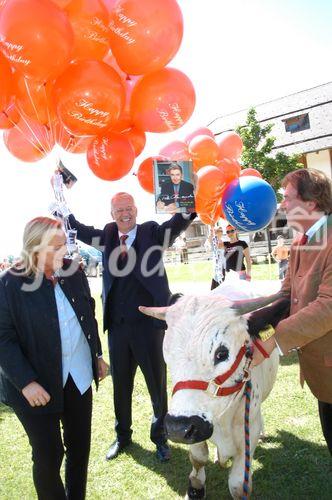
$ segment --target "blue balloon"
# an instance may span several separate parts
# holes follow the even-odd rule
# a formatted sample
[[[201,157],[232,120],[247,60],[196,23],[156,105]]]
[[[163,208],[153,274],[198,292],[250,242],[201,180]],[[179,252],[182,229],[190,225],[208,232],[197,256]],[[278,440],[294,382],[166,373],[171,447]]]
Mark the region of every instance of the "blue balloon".
[[[257,231],[267,226],[275,214],[277,209],[277,201],[275,193],[271,185],[259,177],[249,176],[245,176],[232,181],[227,187],[223,195],[222,202],[223,210],[229,223],[239,230],[246,231]]]

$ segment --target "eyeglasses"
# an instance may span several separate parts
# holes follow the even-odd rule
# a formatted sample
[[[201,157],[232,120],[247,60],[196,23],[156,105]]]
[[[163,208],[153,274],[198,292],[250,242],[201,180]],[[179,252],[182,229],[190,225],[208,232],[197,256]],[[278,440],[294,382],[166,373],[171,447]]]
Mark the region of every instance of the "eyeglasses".
[[[227,230],[226,233],[228,234],[233,233],[236,231],[233,229],[231,230]]]

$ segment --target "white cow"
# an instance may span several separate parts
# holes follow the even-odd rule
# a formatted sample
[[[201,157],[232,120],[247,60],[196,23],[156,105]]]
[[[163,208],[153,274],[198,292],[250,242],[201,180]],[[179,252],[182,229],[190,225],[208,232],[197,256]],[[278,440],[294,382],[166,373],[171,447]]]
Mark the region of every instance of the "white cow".
[[[228,459],[232,458],[232,465],[229,476],[229,489],[233,498],[243,498],[243,487],[245,452],[244,425],[245,400],[243,382],[247,375],[248,358],[243,353],[247,346],[252,343],[247,330],[247,321],[243,315],[276,299],[276,295],[263,299],[249,300],[231,303],[229,299],[239,298],[239,289],[245,289],[245,297],[253,295],[254,286],[242,281],[241,287],[227,284],[219,286],[213,294],[197,297],[185,296],[166,310],[166,319],[168,326],[164,342],[164,356],[169,368],[174,389],[169,411],[164,421],[169,440],[189,444],[189,455],[193,468],[190,474],[187,498],[204,498],[206,477],[204,467],[208,460],[207,438],[216,445],[219,463],[222,467]],[[251,370],[252,389],[250,411],[250,454],[252,459],[262,427],[261,404],[270,392],[275,381],[278,367],[278,353],[275,349],[270,358]],[[212,381],[233,369],[236,358],[238,364],[228,378],[222,383],[222,387],[234,392],[228,395],[219,396],[214,394],[218,387]],[[164,317],[157,308],[140,309],[156,317]],[[251,473],[249,479],[249,490],[251,490]]]

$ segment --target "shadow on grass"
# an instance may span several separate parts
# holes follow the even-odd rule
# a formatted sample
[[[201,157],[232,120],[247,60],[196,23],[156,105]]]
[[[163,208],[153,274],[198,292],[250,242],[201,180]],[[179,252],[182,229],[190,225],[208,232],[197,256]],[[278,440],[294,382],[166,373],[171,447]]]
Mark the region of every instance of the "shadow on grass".
[[[3,413],[13,413],[13,410],[9,407],[1,403],[0,404],[0,416]]]
[[[279,431],[277,435],[269,438],[257,446],[255,454],[255,469],[253,477],[253,492],[252,499],[277,499],[290,500],[295,498],[308,499],[318,498],[322,500],[327,500],[331,498],[332,481],[332,464],[330,455],[326,447],[302,439],[286,431]],[[191,465],[189,461],[188,450],[171,444],[172,456],[169,463],[160,463],[156,461],[155,452],[144,449],[135,442],[127,451],[135,460],[166,480],[170,488],[179,496],[184,496],[186,492]],[[221,469],[219,465],[212,462],[213,454],[210,445],[210,462],[206,465],[207,481],[207,498],[211,500],[230,499],[228,488],[228,478],[229,468]]]
[[[296,364],[298,364],[298,356],[297,352],[292,352],[292,353],[286,356],[281,356],[279,359],[281,367],[282,366],[288,366]]]

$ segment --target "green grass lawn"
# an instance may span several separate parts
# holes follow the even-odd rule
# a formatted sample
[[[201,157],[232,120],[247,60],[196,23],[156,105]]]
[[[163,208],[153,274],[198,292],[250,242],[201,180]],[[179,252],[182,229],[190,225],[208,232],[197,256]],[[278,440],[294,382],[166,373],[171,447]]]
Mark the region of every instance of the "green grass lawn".
[[[254,479],[254,492],[252,498],[264,500],[275,499],[306,499],[311,500],[332,499],[332,480],[331,461],[322,437],[317,411],[317,402],[308,389],[302,390],[298,382],[299,377],[296,355],[282,359],[277,382],[272,393],[263,406],[266,440],[258,445],[253,463]],[[148,395],[142,375],[138,371],[133,398],[133,433],[134,444],[114,461],[106,462],[105,457],[108,447],[114,438],[114,418],[112,408],[112,385],[109,376],[102,384],[94,399],[92,448],[90,462],[87,498],[92,500],[111,499],[177,499],[185,495],[188,475],[191,469],[186,446],[172,445],[172,460],[165,464],[157,463],[154,454],[154,447],[148,438],[152,411]],[[36,498],[31,477],[30,449],[24,432],[13,413],[4,406],[0,406],[0,500],[28,500]],[[184,282],[199,278],[205,287],[210,281],[210,263],[198,262],[187,265],[169,265],[168,270],[171,283],[180,280],[180,273]],[[211,460],[207,467],[207,498],[212,499],[230,499],[227,486],[227,470],[220,470],[217,464],[213,464],[213,453],[211,449]],[[267,266],[254,266],[253,276],[268,279]],[[102,335],[104,351],[107,354],[106,337]],[[98,317],[101,318],[101,306],[98,301]]]

